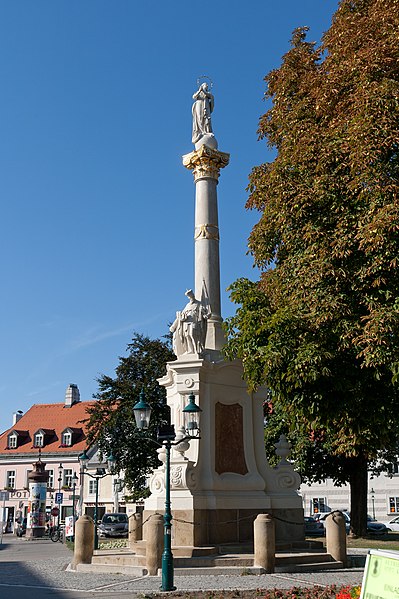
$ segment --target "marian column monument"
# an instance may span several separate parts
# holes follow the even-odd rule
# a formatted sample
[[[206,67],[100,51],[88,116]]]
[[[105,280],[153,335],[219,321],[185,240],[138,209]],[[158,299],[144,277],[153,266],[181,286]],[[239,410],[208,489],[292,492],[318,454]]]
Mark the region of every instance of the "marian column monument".
[[[190,442],[184,441],[174,447],[171,460],[171,497],[173,516],[172,541],[174,546],[203,546],[252,540],[254,520],[259,513],[272,513],[275,517],[277,541],[303,539],[303,517],[302,500],[298,493],[300,478],[288,461],[289,446],[283,438],[275,447],[282,460],[275,470],[269,466],[265,456],[263,426],[263,404],[266,394],[264,389],[250,394],[245,386],[241,361],[227,362],[220,352],[225,340],[222,325],[220,291],[219,234],[217,188],[220,171],[229,164],[229,154],[220,151],[212,128],[211,117],[215,100],[207,83],[202,83],[193,95],[192,118],[192,141],[195,150],[183,156],[183,165],[193,173],[195,186],[195,210],[194,241],[195,247],[194,288],[186,291],[188,303],[177,313],[171,329],[176,360],[168,363],[166,375],[158,382],[166,388],[171,417],[178,438],[184,436],[182,412],[189,394],[193,393],[201,410],[201,438]],[[165,491],[163,464],[150,478],[151,496],[145,501],[145,515],[163,510]],[[162,447],[159,451],[159,460],[164,463],[165,457]]]

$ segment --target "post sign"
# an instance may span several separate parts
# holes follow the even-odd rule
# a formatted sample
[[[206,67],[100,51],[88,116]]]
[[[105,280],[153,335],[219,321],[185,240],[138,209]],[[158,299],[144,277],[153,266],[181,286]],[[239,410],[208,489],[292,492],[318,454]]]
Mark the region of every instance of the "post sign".
[[[63,493],[61,492],[56,492],[55,495],[55,503],[58,504],[62,504],[63,502]]]
[[[377,597],[380,599],[397,599],[399,594],[399,552],[394,551],[370,550],[367,559],[363,577],[361,594],[360,599],[373,599]]]
[[[74,518],[71,516],[67,516],[65,519],[65,536],[68,537],[73,537],[74,535]]]

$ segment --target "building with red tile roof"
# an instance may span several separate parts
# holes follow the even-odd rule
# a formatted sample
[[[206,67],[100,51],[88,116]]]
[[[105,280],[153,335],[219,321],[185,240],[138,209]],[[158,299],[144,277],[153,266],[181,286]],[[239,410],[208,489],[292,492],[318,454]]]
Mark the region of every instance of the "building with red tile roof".
[[[64,494],[61,506],[61,518],[72,514],[73,495],[79,496],[79,476],[80,468],[78,457],[86,447],[86,426],[85,421],[88,417],[87,409],[93,405],[93,401],[81,402],[78,385],[72,384],[67,387],[64,403],[34,404],[24,415],[20,412],[14,414],[13,425],[0,435],[0,490],[6,491],[5,512],[2,519],[8,522],[7,529],[11,531],[15,528],[15,521],[26,516],[29,495],[28,476],[39,456],[46,465],[49,476],[46,507],[49,512],[55,504],[55,492],[60,491]]]
[[[93,405],[93,402],[79,402],[67,407],[64,403],[42,404],[35,404],[23,415],[10,428],[0,435],[0,459],[27,455],[37,456],[39,446],[41,449],[42,459],[59,456],[60,454],[79,455],[86,447],[85,425],[84,420],[88,419],[87,408]]]

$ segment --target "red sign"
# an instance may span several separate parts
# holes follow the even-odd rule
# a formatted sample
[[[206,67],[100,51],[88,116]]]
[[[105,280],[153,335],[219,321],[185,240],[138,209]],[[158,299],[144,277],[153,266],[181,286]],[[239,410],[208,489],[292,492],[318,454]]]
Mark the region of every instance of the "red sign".
[[[55,517],[59,515],[59,508],[57,507],[53,507],[51,510],[51,515]]]

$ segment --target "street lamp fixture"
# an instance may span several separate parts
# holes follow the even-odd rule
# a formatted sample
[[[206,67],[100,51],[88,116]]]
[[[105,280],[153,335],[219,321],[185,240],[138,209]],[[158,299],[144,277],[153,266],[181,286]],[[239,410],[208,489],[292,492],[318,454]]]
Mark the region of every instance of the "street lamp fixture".
[[[97,468],[95,474],[92,474],[86,471],[89,460],[85,449],[79,456],[81,480],[81,495],[83,495],[83,476],[86,475],[95,480],[95,501],[94,522],[95,526],[94,531],[94,549],[97,550],[99,546],[97,522],[98,518],[98,496],[99,480],[108,476],[114,474],[115,460],[111,452],[107,459],[107,472],[105,468]]]
[[[147,430],[149,426],[149,423],[152,409],[150,405],[145,401],[144,391],[142,390],[139,396],[139,401],[135,405],[133,409],[136,422],[136,425],[139,430]]]
[[[86,450],[84,450],[82,454],[79,455],[78,459],[82,468],[85,469],[87,466],[89,461],[89,457],[86,452]]]
[[[188,437],[193,438],[198,438],[199,434],[199,422],[201,409],[195,402],[195,398],[194,394],[190,394],[188,398],[189,402],[183,410],[184,425],[185,431]]]
[[[375,520],[375,492],[373,488],[371,488],[370,492],[372,504],[373,519]]]
[[[170,591],[175,590],[173,579],[174,575],[173,558],[171,546],[171,537],[172,519],[170,495],[170,454],[172,446],[178,445],[184,441],[200,437],[199,421],[201,409],[195,402],[195,398],[194,394],[190,394],[188,398],[189,402],[183,410],[185,435],[183,438],[179,437],[178,441],[174,442],[176,437],[173,425],[167,425],[159,428],[158,433],[158,440],[159,444],[165,447],[165,501],[164,524],[164,548],[162,556],[162,580],[161,591]],[[148,430],[151,411],[151,408],[145,400],[143,391],[141,391],[139,400],[133,408],[137,427],[141,431]]]
[[[112,453],[111,451],[111,453],[107,458],[107,467],[108,471],[110,474],[114,473],[114,470],[116,461]]]

